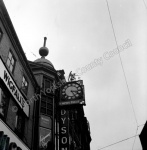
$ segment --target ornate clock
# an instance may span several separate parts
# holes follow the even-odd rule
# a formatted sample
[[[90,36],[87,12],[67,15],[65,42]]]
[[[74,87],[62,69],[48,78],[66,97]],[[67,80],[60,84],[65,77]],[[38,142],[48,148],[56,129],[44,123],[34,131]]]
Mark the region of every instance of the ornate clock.
[[[61,92],[61,99],[68,100],[74,100],[82,98],[83,94],[83,90],[81,85],[75,82],[70,82],[66,84],[62,87]]]

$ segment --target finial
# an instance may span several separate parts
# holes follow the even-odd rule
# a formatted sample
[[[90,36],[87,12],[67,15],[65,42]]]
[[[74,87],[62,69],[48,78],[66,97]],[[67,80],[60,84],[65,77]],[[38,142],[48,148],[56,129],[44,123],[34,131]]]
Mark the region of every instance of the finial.
[[[46,45],[46,43],[47,37],[44,37],[44,43],[43,47],[47,46]]]
[[[48,48],[46,47],[46,43],[47,37],[44,37],[44,41],[43,48],[42,46],[39,50],[39,54],[43,57],[47,56],[49,52]]]

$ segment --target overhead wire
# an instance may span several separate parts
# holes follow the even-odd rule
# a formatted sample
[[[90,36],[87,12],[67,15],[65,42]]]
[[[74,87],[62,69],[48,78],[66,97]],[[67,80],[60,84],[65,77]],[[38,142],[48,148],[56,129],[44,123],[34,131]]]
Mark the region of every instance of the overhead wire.
[[[138,125],[138,124],[135,112],[133,105],[133,104],[130,92],[129,87],[126,76],[122,61],[120,53],[119,54],[118,52],[120,61],[124,76],[127,88],[128,91],[131,104],[134,115],[135,120],[137,125]],[[108,0],[106,0],[108,11],[109,15],[112,28],[114,36],[115,42],[118,49],[118,42],[117,41],[115,32],[112,20],[110,11],[109,7]]]
[[[134,149],[134,145],[136,140],[136,137],[140,135],[137,135],[138,127],[145,125],[146,124],[141,124],[143,125],[140,125],[137,127],[135,135],[125,139],[119,141],[112,144],[106,146],[99,149],[97,150],[101,150],[106,148],[117,144],[123,142],[132,138],[134,138],[133,145],[132,146],[132,150]]]
[[[133,112],[137,127],[136,132],[137,133],[133,136],[122,140],[117,142],[104,147],[97,150],[100,150],[114,145],[125,141],[130,139],[134,137],[133,145],[132,146],[132,150],[134,149],[134,145],[136,140],[136,136],[139,136],[137,135],[138,127],[142,126],[143,125],[138,125],[137,119],[133,104],[130,91],[129,89],[129,85],[128,84],[127,79],[124,68],[120,53],[119,52],[119,57],[120,61],[124,76],[127,88],[129,95],[130,101],[132,108]],[[114,28],[112,20],[109,6],[108,1],[109,0],[106,0],[108,11],[109,15],[112,28],[114,36],[115,42],[118,49],[118,44]]]
[[[137,134],[138,128],[139,127],[137,127],[135,136],[132,147],[132,150],[134,149],[134,145],[136,140],[136,136],[139,136]]]
[[[128,138],[121,140],[112,144],[106,146],[99,149],[97,150],[101,150],[109,147],[117,144],[125,141],[135,137],[139,135],[135,135],[133,136],[132,136]]]
[[[143,0],[144,4],[147,10],[147,4],[146,6],[145,0]]]

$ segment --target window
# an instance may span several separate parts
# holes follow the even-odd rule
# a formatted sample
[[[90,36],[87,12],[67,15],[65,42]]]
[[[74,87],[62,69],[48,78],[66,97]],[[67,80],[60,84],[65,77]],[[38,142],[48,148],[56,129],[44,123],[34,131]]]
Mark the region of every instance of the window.
[[[0,41],[1,41],[3,34],[2,30],[1,29],[0,27]]]
[[[3,90],[0,88],[0,117],[5,120],[6,118],[8,108],[9,98],[8,94],[5,94]]]
[[[44,89],[51,88],[51,84],[52,82],[50,80],[46,79],[44,79]]]
[[[48,79],[45,77],[44,76],[44,80],[43,85],[45,94],[48,94],[53,93],[53,88],[52,81]]]
[[[7,61],[7,65],[10,71],[13,72],[15,64],[15,60],[13,55],[11,51],[10,50],[8,56]]]
[[[41,101],[41,113],[44,114],[52,116],[53,105],[52,101],[54,100],[50,97],[48,97],[42,96]]]
[[[16,132],[19,137],[23,137],[23,133],[25,124],[25,116],[24,116],[22,111],[20,110],[18,110],[15,120],[15,130]]]
[[[23,75],[22,83],[22,87],[21,88],[23,92],[27,95],[28,87],[28,83],[25,77]]]

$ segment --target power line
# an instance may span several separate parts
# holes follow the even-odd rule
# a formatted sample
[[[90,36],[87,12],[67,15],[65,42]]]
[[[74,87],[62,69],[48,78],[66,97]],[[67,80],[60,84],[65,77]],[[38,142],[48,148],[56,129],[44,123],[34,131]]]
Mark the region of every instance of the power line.
[[[144,0],[143,1],[146,8],[147,10],[147,6]]]
[[[136,140],[136,136],[138,136],[137,133],[139,127],[144,125],[146,124],[138,125],[138,124],[135,112],[133,105],[131,96],[129,88],[127,81],[127,80],[124,69],[122,61],[120,54],[119,52],[119,56],[121,64],[121,65],[123,72],[124,76],[128,91],[130,99],[131,105],[133,110],[134,116],[137,126],[136,132],[134,136],[127,138],[117,142],[104,147],[97,150],[101,150],[108,147],[112,146],[119,143],[123,142],[132,138],[134,138],[133,145],[132,146],[132,150],[134,149],[134,145]],[[108,1],[106,0],[107,5],[110,19],[111,23],[114,36],[117,47],[118,47],[118,45],[116,37],[114,28],[110,12]],[[146,9],[147,8],[146,4],[145,7],[146,5]],[[145,1],[144,3],[145,4]]]
[[[134,140],[132,147],[132,150],[134,149],[134,145],[136,140],[136,136],[135,136]],[[137,134],[138,128],[137,126],[136,133],[135,135],[138,135]]]
[[[127,138],[123,140],[117,142],[109,145],[101,148],[97,150],[101,150],[106,148],[117,144],[125,141],[135,137],[139,135],[134,135],[134,136]]]
[[[124,76],[125,80],[129,95],[132,108],[134,115],[135,120],[137,125],[138,125],[136,116],[132,101],[132,100],[129,88],[127,81],[127,80],[124,69],[122,61],[120,54],[121,53],[118,53],[119,55],[120,60],[122,69],[123,71]],[[110,11],[108,1],[106,0],[108,10],[109,14],[110,20],[111,23],[114,36],[117,48],[118,48],[118,42],[117,41],[115,32],[112,20]]]
[[[106,146],[99,149],[97,150],[101,150],[106,148],[117,144],[123,142],[132,138],[134,138],[133,145],[132,146],[132,150],[134,149],[134,145],[136,140],[136,138],[138,135],[137,136],[138,127],[142,126],[143,125],[139,125],[136,130],[136,132],[134,136],[124,139],[120,141],[114,143]]]

